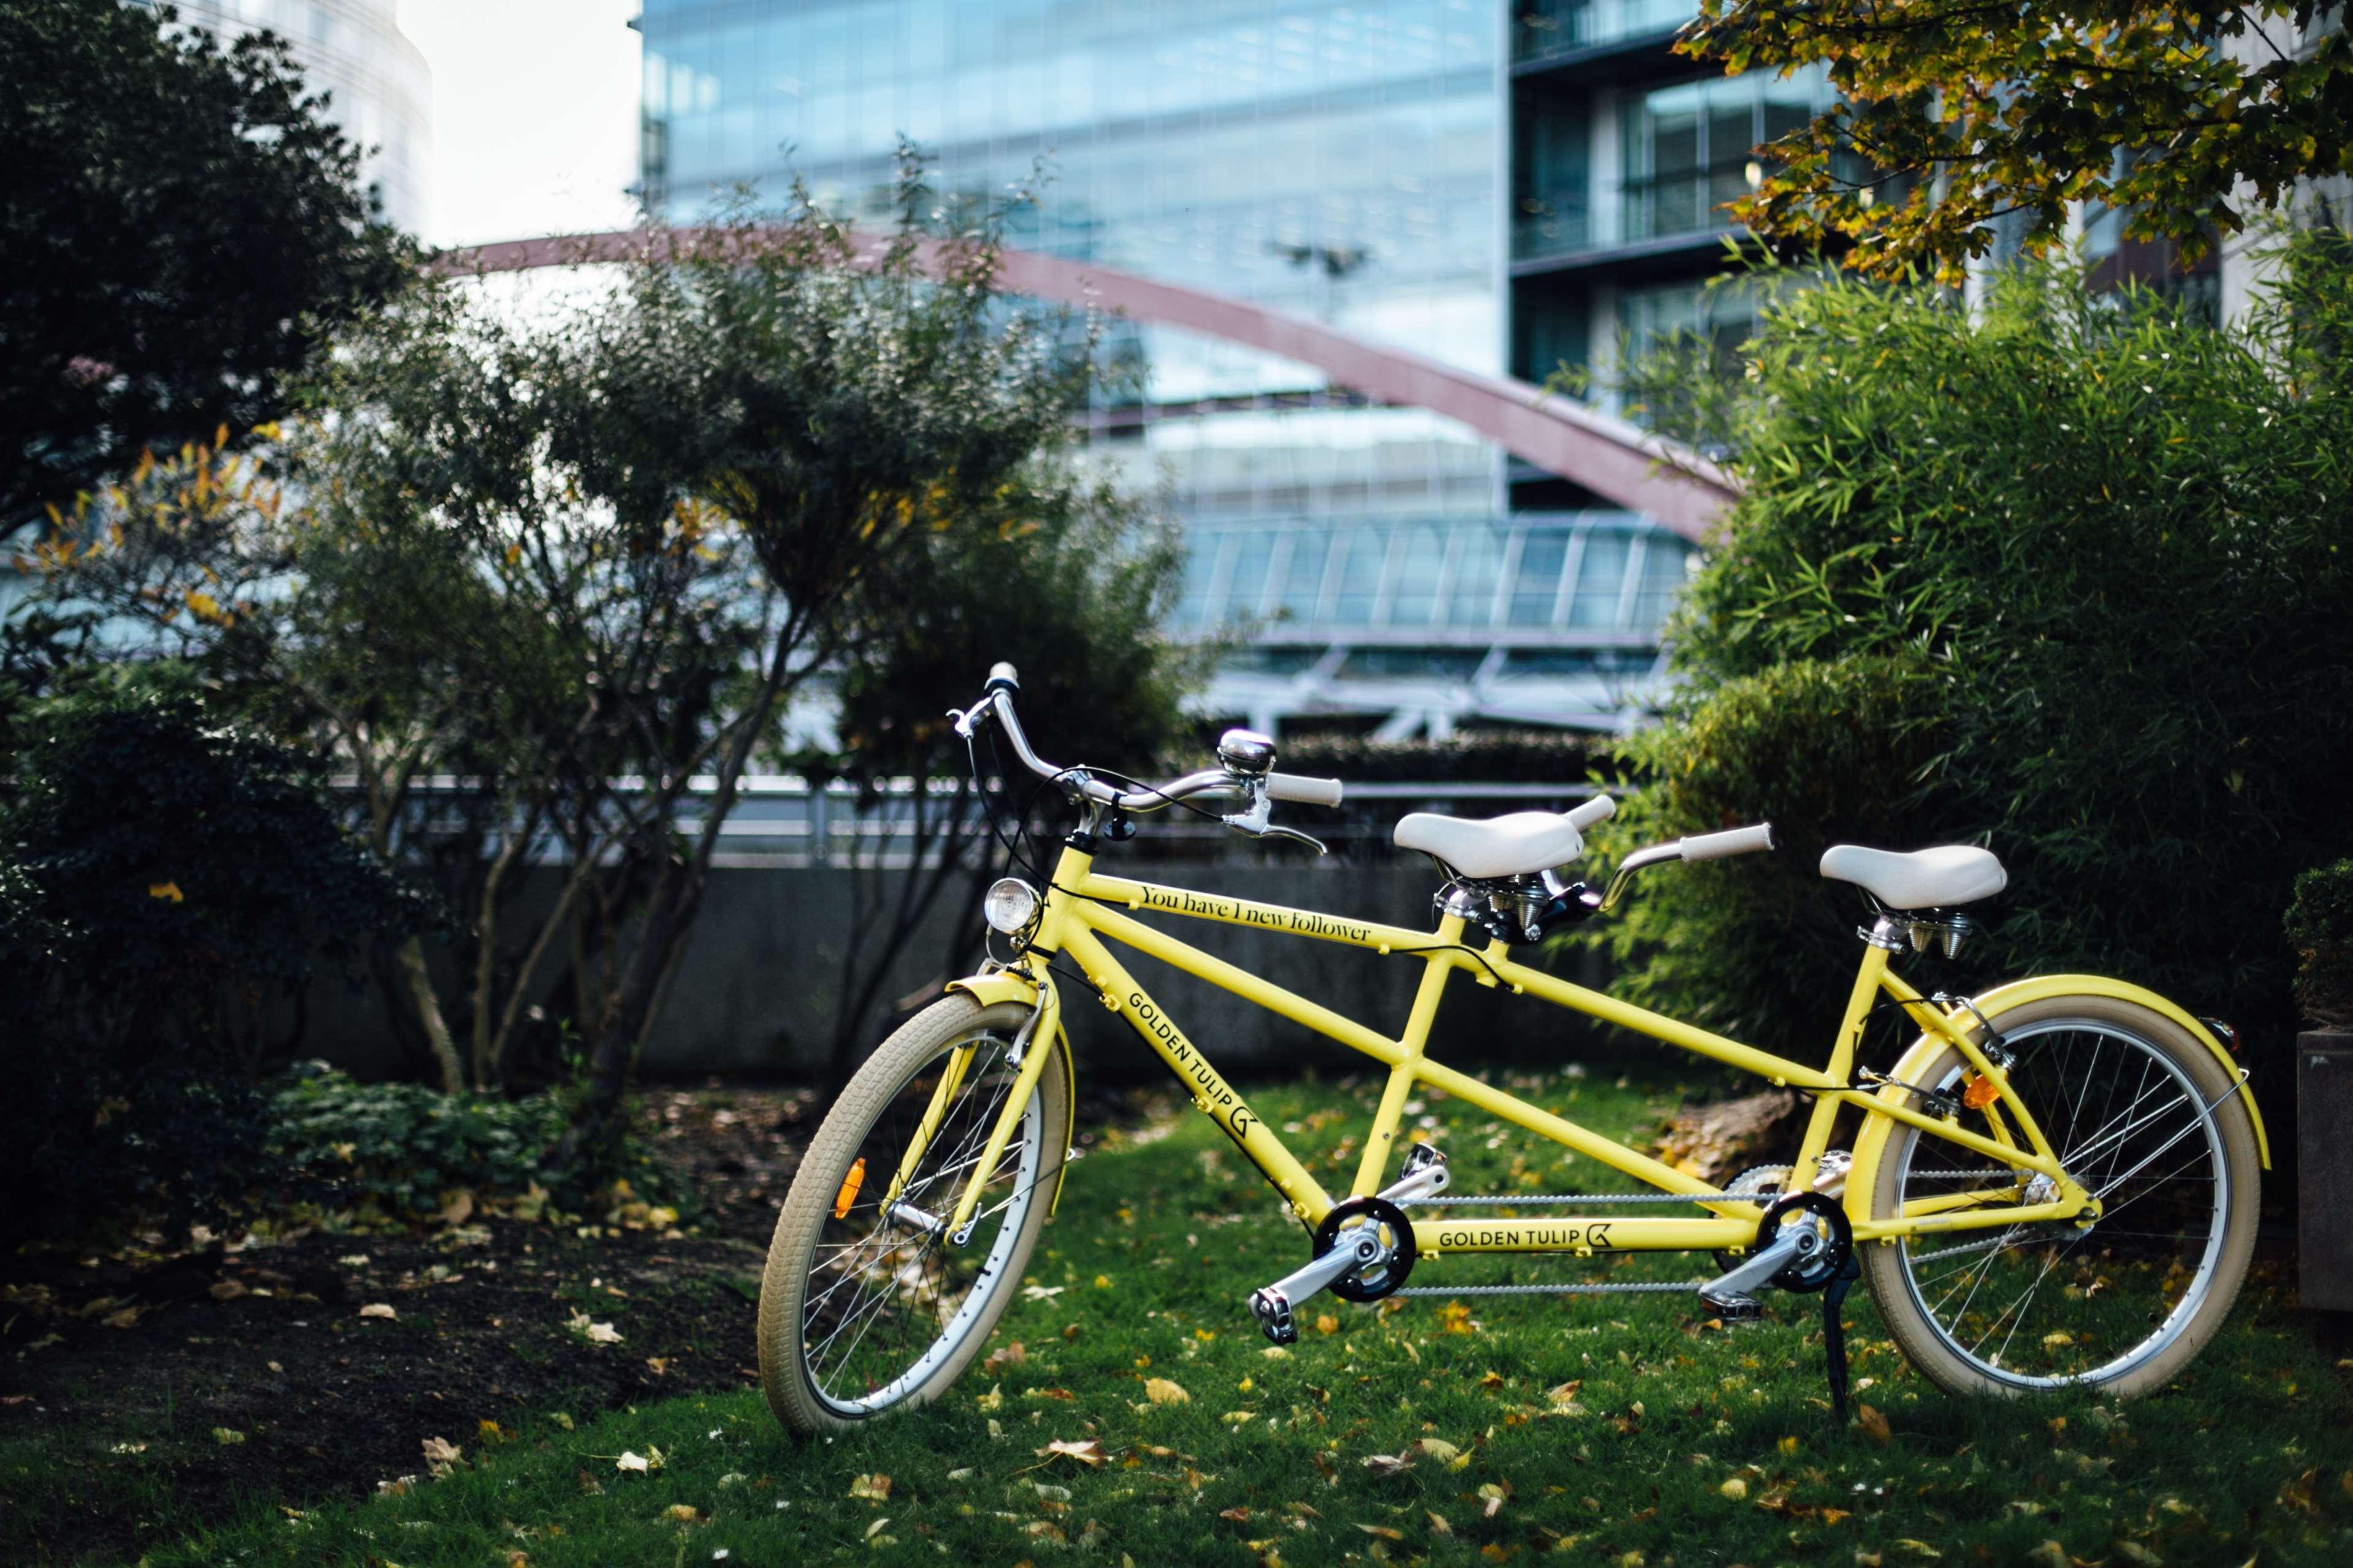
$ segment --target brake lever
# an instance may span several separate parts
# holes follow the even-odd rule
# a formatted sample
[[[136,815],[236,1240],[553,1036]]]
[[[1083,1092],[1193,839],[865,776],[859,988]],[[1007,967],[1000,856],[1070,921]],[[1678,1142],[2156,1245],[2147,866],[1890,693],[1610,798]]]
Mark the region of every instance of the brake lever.
[[[1252,814],[1230,815],[1223,819],[1230,828],[1256,838],[1272,838],[1296,841],[1312,848],[1320,856],[1328,853],[1327,847],[1321,841],[1303,832],[1284,826],[1250,820]]]

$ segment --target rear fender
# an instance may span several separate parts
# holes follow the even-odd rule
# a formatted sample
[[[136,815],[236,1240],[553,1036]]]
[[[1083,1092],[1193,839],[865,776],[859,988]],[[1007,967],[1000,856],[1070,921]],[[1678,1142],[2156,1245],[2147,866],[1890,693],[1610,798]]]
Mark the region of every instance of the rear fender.
[[[1004,969],[949,982],[944,989],[969,995],[983,1008],[1007,1003],[1034,1007],[1044,1002],[1039,981],[1028,972],[1017,969]],[[1050,1202],[1049,1219],[1056,1214],[1067,1173],[1075,1133],[1076,1082],[1072,1049],[1057,1006],[1055,1014],[1054,1047],[1061,1053],[1067,1088],[1064,1126],[1060,1129],[1064,1154],[1058,1170],[1054,1190]]]
[[[2208,1027],[2170,1000],[2137,985],[2096,975],[2055,974],[2012,982],[1974,997],[1975,1006],[1998,1028],[2003,1014],[2027,1004],[2058,996],[2090,995],[2134,1003],[2159,1014],[2189,1032],[2234,1079],[2239,1076],[2239,1065]],[[1852,1173],[1846,1189],[1848,1213],[1856,1219],[1866,1218],[1876,1184],[1876,1171],[1887,1140],[1898,1123],[1890,1117],[1868,1116],[1856,1142]],[[1915,1083],[1950,1043],[1939,1035],[1923,1032],[1894,1068],[1891,1077],[1902,1083]],[[2272,1167],[2267,1134],[2249,1086],[2242,1081],[2237,1092],[2250,1120],[2263,1169]],[[1906,1102],[1909,1091],[1892,1083],[1873,1098],[1894,1105]]]

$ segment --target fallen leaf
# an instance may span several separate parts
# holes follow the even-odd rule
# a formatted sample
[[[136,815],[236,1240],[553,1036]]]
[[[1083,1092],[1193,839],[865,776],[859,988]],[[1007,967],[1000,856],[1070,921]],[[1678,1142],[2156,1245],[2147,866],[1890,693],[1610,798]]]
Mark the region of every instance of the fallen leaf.
[[[594,1344],[617,1344],[622,1342],[623,1337],[609,1321],[602,1322],[592,1321],[585,1311],[575,1310],[566,1326],[569,1330]]]
[[[1377,1477],[1386,1477],[1401,1473],[1411,1468],[1414,1463],[1413,1450],[1409,1447],[1394,1456],[1377,1454],[1366,1457],[1362,1462],[1363,1467]]]
[[[1451,1461],[1461,1453],[1458,1447],[1442,1439],[1432,1437],[1422,1437],[1412,1446],[1416,1450],[1441,1461]]]
[[[1248,1410],[1226,1412],[1221,1418],[1229,1424],[1242,1425],[1256,1419],[1258,1412]]]
[[[1875,1442],[1885,1444],[1892,1440],[1892,1431],[1886,1416],[1874,1406],[1865,1404],[1858,1406],[1857,1422],[1862,1430]]]
[[[1022,1342],[1016,1341],[993,1352],[982,1361],[983,1373],[993,1373],[1007,1364],[1019,1364],[1026,1362],[1026,1350]]]
[[[1725,1480],[1718,1489],[1722,1496],[1736,1501],[1746,1500],[1748,1491],[1747,1483],[1744,1479],[1735,1476]]]
[[[207,1294],[216,1301],[227,1302],[236,1300],[248,1294],[248,1289],[241,1281],[232,1279],[216,1279],[207,1289]]]
[[[657,1467],[654,1456],[641,1456],[632,1451],[625,1451],[615,1459],[615,1468],[621,1471],[646,1474]]]
[[[1108,1461],[1098,1439],[1089,1438],[1079,1440],[1054,1439],[1045,1447],[1034,1451],[1050,1461],[1057,1458],[1068,1458],[1091,1468],[1100,1467]]]
[[[1247,1507],[1238,1507],[1219,1511],[1218,1517],[1238,1523],[1247,1523],[1249,1517],[1249,1511]]]
[[[1024,1288],[1024,1299],[1033,1301],[1044,1300],[1060,1295],[1066,1288],[1061,1286],[1050,1287],[1032,1285]]]
[[[396,1320],[398,1314],[389,1303],[369,1303],[359,1308],[358,1316],[364,1319]]]
[[[432,1473],[438,1477],[446,1475],[462,1460],[462,1448],[439,1436],[427,1436],[421,1444],[423,1457]]]
[[[978,1409],[985,1412],[1000,1409],[1004,1402],[1000,1384],[992,1384],[991,1389],[986,1394],[976,1396],[976,1405]]]
[[[1388,1541],[1399,1541],[1403,1539],[1402,1532],[1393,1528],[1359,1522],[1354,1527],[1366,1534]]]
[[[700,1517],[698,1510],[692,1505],[685,1503],[676,1503],[664,1510],[665,1516],[679,1522],[694,1524]]]
[[[1337,1318],[1330,1314],[1321,1314],[1316,1318],[1314,1327],[1319,1333],[1327,1335],[1336,1332],[1340,1326]]]
[[[877,1501],[886,1500],[890,1494],[893,1479],[887,1474],[860,1474],[854,1479],[848,1493],[849,1497]]]
[[[1181,1385],[1167,1378],[1155,1377],[1146,1380],[1145,1386],[1147,1398],[1153,1405],[1189,1404],[1189,1394]]]
[[[1434,1510],[1425,1510],[1436,1535],[1450,1536],[1453,1533],[1451,1524],[1445,1517]]]
[[[222,1426],[216,1426],[211,1429],[216,1443],[226,1446],[242,1445],[246,1440],[246,1435],[241,1431]]]

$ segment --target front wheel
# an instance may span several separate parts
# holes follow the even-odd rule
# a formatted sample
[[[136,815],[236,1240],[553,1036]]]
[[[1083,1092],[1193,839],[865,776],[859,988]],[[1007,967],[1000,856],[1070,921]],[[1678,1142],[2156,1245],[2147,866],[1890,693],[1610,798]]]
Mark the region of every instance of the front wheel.
[[[2081,995],[2047,998],[2000,1014],[1995,1023],[2016,1058],[2006,1076],[2068,1173],[2104,1205],[2095,1225],[2051,1222],[1939,1232],[1857,1245],[1878,1310],[1902,1350],[1933,1381],[1953,1393],[2008,1394],[2083,1385],[2122,1398],[2150,1393],[2173,1378],[2221,1327],[2247,1270],[2257,1226],[2259,1161],[2251,1124],[2230,1073],[2193,1035],[2162,1015],[2117,998]],[[1898,1125],[1887,1140],[1871,1196],[1873,1219],[1947,1209],[1970,1194],[1978,1203],[2023,1205],[2046,1200],[2035,1182],[1916,1128]],[[1915,1082],[1960,1097],[1968,1069],[1958,1049],[1948,1047]],[[1995,1137],[1999,1103],[1961,1112],[1962,1127]]]
[[[892,1409],[923,1404],[943,1394],[977,1353],[1007,1306],[1042,1226],[1065,1156],[1071,1089],[1062,1054],[1043,1038],[1028,1047],[1050,1054],[1010,1138],[985,1180],[965,1245],[952,1246],[944,1231],[1015,1083],[1008,1055],[1031,1008],[1009,1003],[985,1008],[959,993],[928,1007],[893,1034],[855,1074],[808,1145],[781,1210],[763,1279],[757,1333],[763,1391],[781,1424],[801,1436],[838,1432]]]

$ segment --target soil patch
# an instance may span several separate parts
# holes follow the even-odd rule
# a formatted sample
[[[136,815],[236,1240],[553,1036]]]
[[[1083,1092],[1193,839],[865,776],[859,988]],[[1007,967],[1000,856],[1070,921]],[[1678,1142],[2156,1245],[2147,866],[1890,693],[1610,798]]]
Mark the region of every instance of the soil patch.
[[[596,1215],[566,1226],[485,1217],[404,1236],[311,1233],[280,1242],[188,1254],[141,1268],[98,1258],[0,1258],[14,1303],[0,1310],[0,1557],[14,1562],[133,1559],[151,1540],[222,1516],[258,1494],[294,1504],[358,1495],[427,1471],[427,1438],[475,1450],[534,1420],[586,1418],[617,1405],[755,1383],[754,1307],[767,1237],[800,1145],[822,1110],[802,1092],[713,1088],[649,1093],[639,1107],[645,1132],[699,1198],[690,1231]]]

